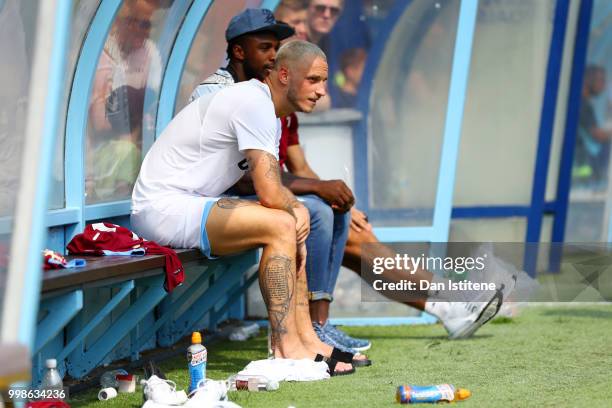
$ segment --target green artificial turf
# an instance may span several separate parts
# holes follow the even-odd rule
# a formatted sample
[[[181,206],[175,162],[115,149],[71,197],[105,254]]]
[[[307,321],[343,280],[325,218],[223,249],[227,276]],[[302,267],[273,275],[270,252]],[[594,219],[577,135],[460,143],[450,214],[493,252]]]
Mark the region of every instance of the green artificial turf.
[[[426,384],[449,383],[472,390],[471,399],[459,403],[459,407],[522,406],[595,406],[612,407],[612,306],[603,306],[535,307],[524,309],[517,319],[500,318],[485,326],[470,340],[448,341],[441,325],[425,326],[359,327],[345,328],[351,335],[370,338],[374,344],[368,355],[374,362],[374,366],[358,369],[356,374],[310,383],[282,383],[279,391],[254,393],[242,391],[230,393],[230,399],[244,407],[387,407],[398,406],[394,399],[397,386],[403,384]],[[242,343],[223,342],[209,347],[208,377],[221,380],[244,367],[249,361],[266,357],[266,338],[262,336]],[[138,407],[142,405],[141,394],[121,394],[113,400],[99,403],[95,397],[97,390],[71,396],[70,402],[73,407]],[[160,364],[165,373],[182,388],[186,387],[188,379],[185,357],[179,356]]]

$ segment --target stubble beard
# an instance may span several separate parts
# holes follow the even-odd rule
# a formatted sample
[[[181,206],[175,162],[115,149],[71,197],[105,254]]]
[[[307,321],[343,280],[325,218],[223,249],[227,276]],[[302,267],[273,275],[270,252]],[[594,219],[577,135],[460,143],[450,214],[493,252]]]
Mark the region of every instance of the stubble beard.
[[[294,112],[303,112],[308,113],[312,110],[307,111],[300,106],[299,102],[298,93],[292,83],[289,84],[287,95],[287,99],[290,104],[294,110]]]

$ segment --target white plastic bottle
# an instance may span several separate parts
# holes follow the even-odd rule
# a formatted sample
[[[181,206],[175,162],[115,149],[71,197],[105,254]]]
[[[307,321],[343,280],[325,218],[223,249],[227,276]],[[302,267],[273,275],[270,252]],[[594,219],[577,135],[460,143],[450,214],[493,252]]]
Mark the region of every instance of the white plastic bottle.
[[[62,379],[57,369],[57,363],[56,359],[47,359],[45,363],[46,371],[43,377],[41,385],[41,389],[46,390],[63,390],[63,384]]]
[[[235,375],[228,378],[228,390],[232,391],[247,390],[252,392],[267,391],[274,391],[279,388],[279,384],[277,381],[271,380],[262,375]]]

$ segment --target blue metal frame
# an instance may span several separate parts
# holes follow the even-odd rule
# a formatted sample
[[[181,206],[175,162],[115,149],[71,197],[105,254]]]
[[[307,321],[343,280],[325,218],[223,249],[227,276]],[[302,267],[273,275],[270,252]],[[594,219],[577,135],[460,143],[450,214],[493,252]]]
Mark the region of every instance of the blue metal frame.
[[[211,320],[216,323],[220,321],[223,314],[232,308],[236,303],[240,303],[243,297],[243,295],[254,282],[258,279],[259,275],[258,273],[254,273],[247,279],[243,281],[240,281],[233,286],[229,291],[226,302],[225,302],[217,308],[215,307],[211,314]]]
[[[582,87],[587,54],[593,9],[593,0],[581,0],[578,15],[578,25],[576,29],[576,36],[570,81],[570,87],[568,97],[567,112],[565,118],[565,130],[561,152],[561,161],[559,165],[559,178],[557,184],[557,206],[555,219],[553,225],[552,242],[563,242],[565,238],[565,226],[569,199],[569,195],[572,179],[572,166],[574,158],[574,149],[576,142],[576,134],[578,130],[578,119],[580,115],[580,105],[582,101]]]
[[[69,323],[72,318],[83,308],[83,294],[82,290],[78,290],[41,302],[40,311],[46,311],[49,313],[37,324],[37,336],[35,340],[35,344],[32,354],[36,354]]]
[[[210,277],[218,267],[218,264],[212,264],[203,273],[199,275],[193,283],[183,292],[178,296],[174,293],[170,294],[160,305],[160,317],[140,335],[136,341],[137,347],[143,346],[149,338],[153,336],[157,333],[160,345],[165,346],[172,345],[171,336],[166,335],[171,331],[171,324],[168,322],[173,318],[176,311],[195,301],[195,295],[201,296],[205,289],[204,288]]]
[[[578,128],[580,106],[582,99],[583,78],[586,61],[593,5],[593,0],[582,0],[580,4],[575,40],[567,108],[566,113],[564,136],[560,161],[556,195],[557,204],[555,217],[553,222],[552,237],[552,242],[563,242],[565,237],[565,230],[571,184],[571,175],[573,163],[576,135]],[[560,254],[551,254],[551,270],[558,270],[560,263]]]
[[[245,269],[253,263],[245,264],[243,259],[237,257],[232,259],[231,263],[222,264],[222,270],[217,270],[215,274],[210,278],[210,285],[207,290],[207,296],[201,296],[193,302],[190,308],[174,318],[171,337],[174,341],[186,335],[196,324],[202,320],[205,316],[217,303],[223,299],[234,284],[240,280]],[[247,255],[245,259],[250,260],[251,258]],[[209,322],[213,325],[217,322]]]
[[[111,298],[111,299],[99,312],[84,325],[76,336],[70,339],[62,351],[58,354],[57,358],[60,362],[69,355],[92,331],[95,328],[117,307],[122,300],[132,292],[135,287],[135,284],[133,280],[129,280],[121,283],[119,292]]]
[[[48,194],[50,186],[50,172],[59,122],[59,109],[64,90],[65,74],[65,65],[68,46],[68,34],[70,25],[72,8],[70,0],[58,0],[55,16],[53,43],[47,81],[48,85],[45,103],[43,135],[41,139],[40,156],[35,159],[33,165],[37,165],[36,172],[36,185],[33,211],[31,215],[29,254],[40,254],[43,249],[46,236],[45,218],[47,213],[48,203]],[[37,256],[29,256],[24,267],[24,279],[27,283],[24,288],[21,309],[21,318],[18,336],[19,341],[28,345],[31,350],[34,345],[34,338],[41,283],[41,258]]]
[[[174,110],[183,70],[185,64],[194,39],[203,20],[213,0],[194,0],[190,8],[185,17],[184,22],[180,29],[170,56],[162,83],[156,125],[156,137],[160,135],[163,130],[168,124],[174,115]]]
[[[84,160],[86,131],[89,107],[89,100],[98,62],[110,29],[116,15],[121,5],[121,0],[102,0],[92,22],[82,47],[82,51],[76,66],[67,114],[65,145],[65,200],[67,209],[75,208],[79,211],[84,212],[84,195],[85,165]],[[84,214],[81,214],[80,220],[66,228],[66,241],[85,228]]]
[[[563,57],[563,53],[569,8],[569,0],[558,0],[556,5],[554,23],[547,67],[546,82],[541,118],[534,175],[533,180],[530,212],[527,218],[526,242],[536,243],[540,241],[545,201],[547,179],[558,95],[559,81]],[[526,247],[524,258],[524,269],[530,276],[535,276],[536,272],[538,255],[538,245],[530,245]],[[557,196],[553,210],[557,220],[559,201]],[[560,176],[559,181],[563,182]]]
[[[125,200],[121,201],[117,201],[106,203],[87,205],[83,210],[83,218],[85,222],[98,219],[116,217],[130,214],[131,204],[131,200]]]
[[[211,278],[216,272],[221,265],[220,263],[213,263],[195,279],[185,291],[179,295],[174,293],[167,297],[160,305],[159,311],[162,316],[154,323],[153,328],[160,328],[157,332],[158,343],[163,347],[173,345],[177,338],[173,332],[174,321],[176,320],[176,315],[178,311],[186,307],[188,308],[192,306],[196,299],[201,297],[206,290]],[[138,341],[143,341],[149,333],[147,330]]]
[[[72,376],[78,378],[85,374],[102,362],[105,358],[121,340],[129,334],[147,314],[151,312],[156,305],[167,295],[163,287],[164,275],[158,275],[148,280],[148,287],[144,293],[140,294],[135,302],[131,303],[128,309],[124,311],[120,317],[113,322],[112,330],[106,330],[85,352],[73,353],[70,358],[69,371]],[[84,336],[80,335],[85,328],[93,329],[87,325],[79,331],[79,335],[69,344],[75,347],[79,344],[81,344]],[[133,289],[133,281],[130,280],[132,287],[123,287],[121,293],[125,296]],[[112,311],[105,307],[100,313],[104,312],[107,316]],[[100,315],[95,318],[105,317]],[[78,337],[80,341],[75,341]],[[62,353],[62,358],[66,355]]]
[[[558,0],[556,5],[553,29],[547,66],[545,88],[542,109],[534,174],[533,179],[530,211],[527,220],[526,242],[538,242],[540,238],[545,199],[547,176],[549,164],[559,84],[563,55],[563,48],[569,10],[569,0]],[[525,266],[529,272],[535,269],[535,258],[527,257]]]
[[[472,49],[478,6],[478,0],[462,0],[460,8],[459,17],[450,82],[450,86],[439,172],[433,223],[433,241],[440,242],[448,241],[457,159],[462,126]]]

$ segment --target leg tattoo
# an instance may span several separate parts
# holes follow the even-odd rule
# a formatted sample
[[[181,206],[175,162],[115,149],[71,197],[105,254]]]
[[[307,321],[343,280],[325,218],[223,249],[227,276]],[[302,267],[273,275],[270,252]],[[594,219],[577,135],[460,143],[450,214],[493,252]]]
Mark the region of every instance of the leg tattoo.
[[[292,267],[293,259],[287,256],[281,255],[272,255],[267,260],[263,270],[263,276],[260,275],[260,283],[262,292],[269,314],[273,344],[278,344],[282,336],[287,333],[287,329],[286,322],[290,305],[294,292],[293,284],[289,284],[295,274],[294,268]]]
[[[257,205],[254,201],[242,199],[234,198],[221,198],[216,203],[219,208],[226,209],[233,209],[246,206],[253,205]]]

